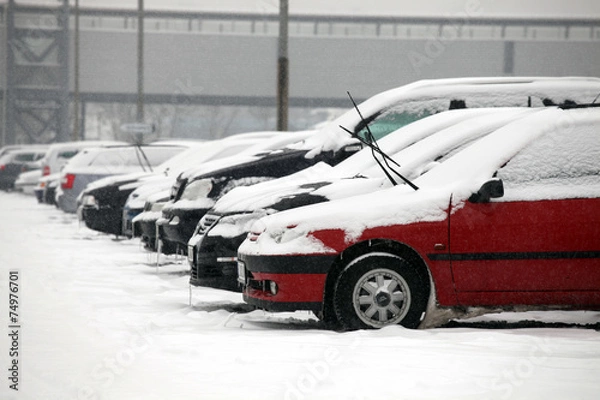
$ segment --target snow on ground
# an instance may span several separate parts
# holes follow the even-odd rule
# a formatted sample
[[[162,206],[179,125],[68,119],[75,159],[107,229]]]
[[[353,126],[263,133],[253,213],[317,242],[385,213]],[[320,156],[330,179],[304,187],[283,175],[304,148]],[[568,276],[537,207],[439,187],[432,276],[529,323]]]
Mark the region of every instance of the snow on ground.
[[[163,256],[157,269],[153,255],[142,250],[137,240],[119,240],[82,228],[73,217],[22,194],[0,192],[0,319],[3,329],[0,339],[1,399],[69,400],[92,399],[278,399],[556,399],[596,399],[600,390],[600,312],[507,313],[476,318],[472,324],[418,331],[393,326],[379,331],[335,332],[326,330],[308,313],[276,314],[249,310],[238,294],[204,288],[194,288],[190,306],[186,260]],[[17,276],[13,271],[18,271],[18,313],[17,343],[9,324],[9,279]],[[485,323],[501,320],[517,321],[525,319],[536,322],[529,325],[509,324],[507,329],[494,329]],[[18,361],[18,391],[10,390],[12,372],[8,370]]]

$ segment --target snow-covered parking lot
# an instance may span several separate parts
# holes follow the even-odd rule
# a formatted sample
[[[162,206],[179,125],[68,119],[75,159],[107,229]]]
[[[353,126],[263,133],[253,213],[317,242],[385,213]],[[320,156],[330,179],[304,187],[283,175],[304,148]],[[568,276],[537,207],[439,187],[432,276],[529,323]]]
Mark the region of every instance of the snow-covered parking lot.
[[[325,330],[310,313],[276,314],[249,310],[239,294],[205,288],[194,288],[190,301],[186,260],[163,257],[159,268],[155,264],[155,255],[142,251],[138,240],[119,240],[81,227],[75,218],[22,194],[0,192],[0,312],[3,330],[0,357],[3,372],[0,399],[64,400],[97,399],[315,399],[597,399],[600,392],[600,312],[554,312],[508,313],[486,316],[444,328],[414,331],[395,326],[376,331],[336,332]],[[490,321],[510,321],[501,330]],[[513,322],[528,319],[527,325]]]

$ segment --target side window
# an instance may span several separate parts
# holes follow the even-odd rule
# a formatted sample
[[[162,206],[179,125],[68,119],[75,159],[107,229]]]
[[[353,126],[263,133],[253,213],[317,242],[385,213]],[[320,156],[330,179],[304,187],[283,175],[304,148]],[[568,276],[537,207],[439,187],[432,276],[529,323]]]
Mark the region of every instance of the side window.
[[[57,158],[69,159],[75,156],[78,152],[78,150],[65,150],[67,151],[62,151],[58,153]]]
[[[24,154],[20,154],[15,157],[15,161],[26,162],[34,161],[34,158],[35,154],[33,153],[22,153]]]
[[[550,131],[521,151],[499,170],[497,176],[505,182],[505,200],[528,200],[595,197],[600,196],[600,139],[598,129],[591,124],[587,124]]]

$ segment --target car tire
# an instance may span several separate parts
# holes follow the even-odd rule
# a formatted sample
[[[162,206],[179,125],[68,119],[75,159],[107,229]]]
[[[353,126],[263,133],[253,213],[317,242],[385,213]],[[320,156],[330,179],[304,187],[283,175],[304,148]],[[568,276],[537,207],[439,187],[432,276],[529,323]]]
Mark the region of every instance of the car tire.
[[[341,325],[347,330],[378,328],[398,324],[408,328],[417,328],[424,316],[429,296],[428,278],[410,263],[403,258],[394,254],[382,252],[371,252],[356,258],[349,263],[341,273],[335,285],[333,302],[336,316]]]

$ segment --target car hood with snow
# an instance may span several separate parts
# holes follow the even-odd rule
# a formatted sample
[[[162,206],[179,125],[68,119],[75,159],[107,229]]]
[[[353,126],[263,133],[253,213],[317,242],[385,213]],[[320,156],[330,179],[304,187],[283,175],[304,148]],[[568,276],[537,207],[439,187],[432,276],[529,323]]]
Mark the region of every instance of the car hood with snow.
[[[135,210],[129,208],[125,219],[122,215],[124,207],[129,196],[136,188],[148,184],[161,190],[165,182],[172,185],[178,175],[191,168],[207,163],[230,158],[236,154],[244,154],[281,133],[267,132],[252,133],[235,135],[224,139],[207,142],[200,142],[191,144],[189,149],[168,160],[154,168],[150,168],[146,171],[120,175],[110,176],[89,184],[81,194],[79,201],[81,211],[80,215],[89,228],[107,233],[129,235],[131,219],[141,211],[141,207]]]
[[[365,148],[334,167],[321,163],[292,175],[247,187],[237,187],[223,196],[215,205],[212,211],[218,214],[226,214],[250,212],[263,208],[280,211],[286,208],[283,203],[293,204],[296,196],[313,196],[331,200],[390,186],[392,185],[376,161],[370,148]],[[448,111],[417,121],[390,134],[378,141],[379,148],[399,164],[396,171],[408,179],[415,179],[440,162],[451,152],[488,133],[509,122],[540,111],[542,109],[514,108],[480,108]],[[377,180],[371,185],[365,182],[370,179]],[[383,158],[377,155],[378,161]]]

